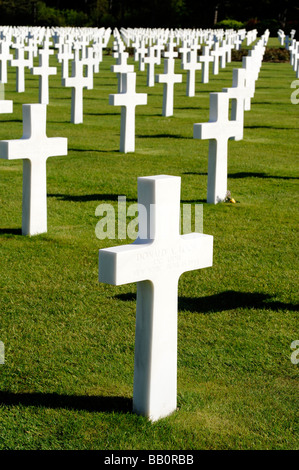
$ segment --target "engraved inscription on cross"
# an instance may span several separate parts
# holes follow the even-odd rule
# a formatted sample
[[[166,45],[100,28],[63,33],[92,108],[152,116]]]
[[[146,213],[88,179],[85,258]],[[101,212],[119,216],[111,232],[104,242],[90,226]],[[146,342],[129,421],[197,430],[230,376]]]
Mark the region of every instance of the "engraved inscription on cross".
[[[212,266],[213,250],[213,236],[197,233],[180,235],[180,177],[162,175],[138,178],[139,230],[137,239],[131,244],[99,250],[99,281],[114,285],[119,285],[137,282],[137,294],[136,317],[134,375],[133,400],[133,411],[154,421],[164,417],[176,410],[177,400],[177,338],[178,282],[180,277],[184,272]]]
[[[23,104],[23,135],[21,139],[15,140],[0,141],[0,158],[11,160],[16,159],[23,159],[23,192],[22,215],[22,235],[34,235],[47,232],[47,201],[46,178],[46,161],[48,157],[64,155],[67,155],[67,138],[54,137],[48,138],[46,134],[46,113],[47,105],[39,104]]]

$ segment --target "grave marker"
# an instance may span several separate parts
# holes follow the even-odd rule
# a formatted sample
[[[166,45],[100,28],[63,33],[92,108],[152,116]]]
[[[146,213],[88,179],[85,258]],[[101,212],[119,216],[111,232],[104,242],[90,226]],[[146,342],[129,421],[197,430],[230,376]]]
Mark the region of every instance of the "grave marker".
[[[144,63],[147,64],[147,86],[149,87],[153,87],[155,83],[155,67],[159,62],[159,58],[156,56],[154,47],[148,47],[147,51],[147,55],[144,58]]]
[[[16,159],[23,159],[23,192],[22,215],[22,235],[34,235],[47,232],[47,201],[46,178],[46,161],[48,157],[64,155],[67,155],[67,139],[58,137],[48,138],[46,134],[46,112],[47,106],[43,104],[23,104],[23,135],[21,139],[15,140],[0,141],[0,158],[11,160]]]
[[[162,115],[167,117],[173,115],[174,91],[174,83],[182,83],[182,74],[175,74],[174,69],[175,63],[175,59],[170,59],[164,58],[164,73],[156,75],[156,82],[164,84],[163,91],[163,98]]]
[[[209,81],[209,68],[210,62],[214,62],[214,60],[212,56],[210,54],[210,49],[208,46],[204,46],[202,49],[202,54],[203,55],[199,56],[199,61],[202,62],[202,83],[208,83]]]
[[[117,64],[112,66],[111,67],[111,71],[115,73],[117,73],[118,79],[118,93],[122,93],[123,89],[122,91],[123,76],[127,74],[128,73],[134,72],[134,65],[131,65],[127,64],[127,61],[129,56],[130,55],[126,52],[123,51],[118,53],[117,58]]]
[[[229,106],[229,97],[228,93],[222,92],[220,93],[210,93],[210,118],[208,123],[194,124],[194,131],[193,136],[197,139],[209,139],[208,175],[207,203],[216,204],[224,200],[227,192],[227,165],[228,141],[231,137],[238,141],[242,138],[243,132],[242,122],[234,120],[229,120],[228,116]]]
[[[132,72],[123,75],[122,80],[122,92],[118,94],[113,94],[109,96],[109,104],[115,106],[121,106],[121,120],[120,143],[120,152],[135,152],[135,109],[137,105],[147,105],[147,94],[136,93],[136,72]]]
[[[49,67],[49,56],[55,53],[53,50],[45,49],[39,49],[39,66],[31,68],[31,73],[34,75],[39,75],[39,103],[44,104],[49,104],[49,75],[56,75],[57,71],[57,67]]]
[[[90,77],[85,77],[83,73],[83,62],[74,60],[72,63],[72,77],[62,78],[62,85],[68,87],[72,87],[71,110],[71,122],[75,124],[83,123],[83,89],[91,86]]]
[[[195,95],[195,74],[196,70],[200,70],[202,66],[201,67],[201,63],[197,62],[197,53],[196,49],[191,49],[187,54],[187,59],[183,62],[182,63],[182,69],[187,70],[187,82],[186,95],[190,97],[196,96]]]
[[[15,44],[16,54],[15,59],[11,60],[10,63],[11,66],[16,67],[16,91],[20,93],[25,91],[25,67],[29,67],[30,65],[30,61],[29,59],[25,59],[25,53],[23,45]]]
[[[160,175],[156,176],[138,178],[138,202],[144,209],[139,211],[139,235],[133,244],[99,250],[99,282],[115,285],[120,285],[137,282],[137,293],[134,372],[133,411],[155,421],[168,415],[176,410],[177,402],[177,336],[178,284],[179,278],[184,272],[212,266],[213,248],[213,236],[196,233],[180,235],[180,177]]]
[[[5,83],[7,83],[7,62],[10,62],[13,58],[12,54],[10,52],[10,42],[7,40],[2,40],[0,43],[0,82],[4,84]]]

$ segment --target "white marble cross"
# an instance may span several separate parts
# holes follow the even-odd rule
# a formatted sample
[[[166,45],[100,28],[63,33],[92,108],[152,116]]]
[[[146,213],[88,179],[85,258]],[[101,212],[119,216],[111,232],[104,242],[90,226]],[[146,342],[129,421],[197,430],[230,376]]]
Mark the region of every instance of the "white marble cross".
[[[220,47],[220,66],[221,68],[225,68],[226,66],[226,60],[227,52],[226,54],[227,49],[227,45],[226,40],[223,40]]]
[[[182,70],[184,68],[183,66],[186,61],[187,61],[188,55],[191,49],[189,42],[191,41],[184,39],[181,46],[178,50],[178,51],[181,55],[181,66]]]
[[[197,139],[209,139],[208,175],[207,203],[216,204],[224,200],[227,193],[227,167],[228,139],[233,138],[239,141],[243,135],[243,126],[241,121],[229,120],[228,114],[229,110],[229,94],[224,92],[218,93],[210,93],[210,118],[208,123],[201,123],[194,124],[194,129],[193,136]]]
[[[61,50],[57,55],[58,62],[61,63],[61,78],[64,79],[68,77],[69,75],[69,60],[74,59],[74,55],[71,50],[71,46],[67,43],[63,44],[62,45]]]
[[[32,68],[34,63],[34,57],[36,57],[38,53],[38,46],[36,38],[32,37],[31,36],[28,40],[28,44],[24,46],[24,50],[27,54],[27,56],[29,60],[29,68]]]
[[[67,138],[54,137],[48,138],[46,134],[46,114],[47,106],[42,104],[23,104],[23,135],[21,139],[15,140],[0,141],[0,158],[11,160],[16,159],[23,159],[23,192],[22,215],[22,235],[34,235],[47,232],[47,201],[46,178],[46,161],[48,157],[64,155],[67,155]]]
[[[16,67],[16,91],[19,92],[24,92],[25,90],[25,67],[29,67],[30,65],[30,60],[25,58],[25,54],[24,47],[21,45],[16,45],[15,50],[16,48],[16,54],[15,59],[11,60],[10,63],[11,66]]]
[[[71,122],[75,124],[83,123],[83,89],[90,87],[90,77],[85,77],[83,73],[83,62],[74,60],[72,63],[72,77],[62,78],[62,86],[72,87],[71,112]]]
[[[138,58],[139,66],[139,71],[144,71],[145,69],[145,65],[144,60],[147,50],[144,39],[141,39],[140,44],[136,49],[137,54]]]
[[[203,46],[202,50],[202,54],[203,55],[199,56],[199,60],[202,64],[202,83],[208,83],[209,81],[209,70],[210,62],[214,62],[214,60],[212,56],[210,54],[210,48],[207,46]]]
[[[147,86],[149,87],[153,87],[155,83],[155,67],[159,62],[159,58],[156,56],[154,47],[152,46],[147,48],[147,53],[144,58],[144,63],[147,64]]]
[[[49,56],[55,53],[54,51],[49,49],[39,49],[39,66],[31,68],[31,73],[34,75],[39,75],[39,103],[44,104],[49,104],[49,75],[56,75],[57,71],[57,67],[49,67]]]
[[[170,59],[164,58],[164,74],[156,74],[156,82],[164,84],[163,91],[163,98],[162,115],[167,117],[173,115],[174,96],[174,83],[182,83],[182,74],[175,74],[174,67],[175,69],[175,59]]]
[[[157,65],[160,65],[161,63],[161,55],[164,50],[165,47],[161,39],[162,38],[158,38],[156,44],[155,44],[152,46],[154,49],[157,59]]]
[[[236,34],[236,36],[234,40],[234,43],[236,50],[241,50],[241,46],[243,41],[242,36],[240,34]]]
[[[240,125],[240,134],[238,134],[238,140],[242,139],[243,137],[244,121],[245,101],[250,96],[251,92],[250,88],[246,84],[246,70],[242,68],[233,69],[233,82],[231,88],[223,88],[222,91],[228,93],[229,98],[232,100],[231,113],[231,120],[239,121]],[[232,139],[237,140],[234,136]]]
[[[120,152],[135,152],[135,109],[137,105],[147,105],[147,94],[141,93],[136,93],[136,72],[129,72],[131,73],[124,74],[122,78],[122,92],[118,94],[113,94],[109,96],[109,104],[115,106],[121,106],[121,120],[120,143]]]
[[[86,75],[89,79],[89,82],[87,86],[87,89],[93,89],[93,79],[95,66],[97,66],[98,62],[97,58],[94,54],[92,47],[86,47],[85,52],[85,57],[82,57],[82,62],[86,67]]]
[[[175,411],[177,406],[177,326],[178,304],[178,282],[181,275],[187,271],[200,269],[212,266],[213,256],[213,236],[196,233],[180,235],[180,177],[163,175],[138,178],[139,230],[138,237],[133,244],[99,250],[99,282],[120,285],[137,282],[136,322],[133,400],[133,411],[155,421],[168,415]]]
[[[257,76],[256,66],[255,62],[256,60],[254,56],[251,56],[247,55],[249,56],[244,56],[242,59],[242,66],[246,71],[246,85],[247,87],[250,91],[245,100],[245,110],[248,111],[251,109],[251,100],[254,96],[255,92],[255,83]]]
[[[118,79],[118,93],[122,93],[123,76],[128,73],[134,72],[134,65],[131,65],[127,63],[127,62],[129,55],[127,52],[122,51],[118,53],[117,58],[117,64],[112,66],[111,67],[111,71],[115,73],[117,73]]]
[[[213,48],[211,52],[211,56],[212,56],[214,60],[213,63],[213,73],[214,75],[218,75],[219,73],[219,57],[220,57],[222,53],[219,47],[219,42],[215,42]]]
[[[10,42],[3,39],[0,43],[0,82],[4,84],[7,83],[7,62],[10,62],[13,58],[12,54],[10,52]]]
[[[196,70],[200,70],[202,66],[201,67],[201,63],[197,62],[197,53],[196,49],[189,49],[191,50],[187,53],[187,57],[185,61],[181,64],[182,69],[187,70],[187,82],[186,95],[190,97],[196,96],[195,95],[195,74]]]
[[[169,42],[168,42],[166,47],[166,51],[163,52],[163,55],[165,58],[173,60],[178,57],[178,53],[179,52],[175,51],[176,44],[174,43],[172,38],[170,38]]]

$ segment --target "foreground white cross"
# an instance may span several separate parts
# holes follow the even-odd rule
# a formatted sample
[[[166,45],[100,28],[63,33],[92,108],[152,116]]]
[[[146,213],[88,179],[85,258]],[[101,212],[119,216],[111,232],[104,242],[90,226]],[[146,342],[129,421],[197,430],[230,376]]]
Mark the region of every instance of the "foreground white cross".
[[[67,138],[54,137],[48,138],[46,134],[46,113],[47,105],[39,104],[23,104],[23,135],[21,139],[15,140],[0,141],[0,158],[11,160],[16,159],[23,159],[23,194],[22,217],[22,235],[34,235],[47,232],[47,202],[46,179],[46,161],[48,157],[63,155],[67,155]]]
[[[161,175],[138,178],[139,230],[138,237],[133,244],[99,250],[99,281],[115,285],[137,282],[137,292],[133,405],[134,412],[148,417],[153,421],[163,418],[176,410],[177,402],[177,320],[178,284],[179,278],[183,272],[212,266],[213,250],[213,236],[196,233],[180,235],[180,177]]]
[[[199,139],[209,139],[208,175],[207,202],[214,204],[225,200],[227,190],[227,166],[228,140],[231,138],[238,140],[242,139],[243,133],[243,121],[239,120],[229,120],[228,116],[229,110],[229,93],[221,92],[223,93],[210,93],[210,118],[208,123],[194,124],[194,130],[193,137]]]
[[[147,105],[147,94],[140,93],[136,93],[136,72],[130,72],[122,75],[122,93],[109,95],[109,104],[115,106],[121,106],[121,120],[120,143],[120,152],[135,152],[135,109],[137,105]]]

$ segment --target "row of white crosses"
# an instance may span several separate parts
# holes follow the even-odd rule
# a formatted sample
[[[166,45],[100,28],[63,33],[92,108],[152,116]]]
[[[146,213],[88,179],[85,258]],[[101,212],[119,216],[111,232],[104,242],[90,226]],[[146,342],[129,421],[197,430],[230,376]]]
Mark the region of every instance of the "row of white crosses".
[[[209,79],[209,64],[212,60],[214,64],[214,73],[218,73],[218,67],[215,66],[218,62],[218,58],[222,55],[222,67],[226,64],[225,55],[233,48],[232,44],[223,45],[221,54],[217,41],[210,56],[210,46],[203,46],[203,53],[199,58],[200,62],[197,62],[198,51],[201,47],[198,43],[198,38],[193,38],[191,43],[183,40],[181,49],[177,47],[178,40],[173,33],[162,37],[161,30],[155,44],[145,47],[146,43],[154,41],[153,35],[135,42],[135,60],[143,65],[147,63],[147,86],[152,87],[155,82],[163,84],[163,95],[162,116],[173,116],[174,98],[174,84],[182,82],[182,74],[175,74],[175,60],[178,56],[178,52],[182,53],[181,67],[187,71],[187,96],[195,96],[195,71],[203,68],[202,82],[207,83]],[[125,153],[135,151],[135,109],[137,105],[144,105],[148,102],[145,94],[136,93],[136,75],[133,65],[127,63],[129,54],[125,51],[126,46],[122,40],[124,36],[126,44],[130,44],[130,34],[126,34],[126,30],[122,29],[122,37],[116,28],[114,32],[113,56],[118,61],[111,68],[112,72],[118,73],[118,94],[109,95],[109,104],[116,106],[121,106],[120,151]],[[164,58],[164,74],[154,74],[154,66],[161,63],[161,54]],[[212,39],[210,36],[204,38],[210,45],[214,43],[215,34]],[[140,62],[141,49],[144,54]],[[237,37],[245,37],[238,33]],[[163,45],[165,40],[169,41]]]
[[[255,92],[255,83],[258,76],[269,35],[269,31],[266,31],[260,40],[249,53],[248,57],[243,57],[242,68],[233,70],[233,83],[231,88],[225,89],[219,93],[210,93],[210,117],[208,123],[201,123],[194,124],[194,130],[193,135],[195,139],[209,139],[208,172],[207,202],[213,204],[220,202],[225,200],[227,193],[227,175],[228,139],[240,140],[243,138],[244,116],[244,111],[251,110],[251,101]],[[229,118],[229,103],[232,98],[232,106],[231,115]]]
[[[277,33],[278,35],[278,39],[280,43],[281,46],[285,46],[287,50],[288,48],[289,50],[289,46],[292,42],[296,33],[296,30],[292,29],[290,33],[290,35],[286,35],[283,30],[279,29]]]
[[[23,159],[23,190],[22,213],[22,234],[31,236],[47,232],[47,202],[46,179],[46,162],[48,157],[63,155],[67,155],[67,139],[58,137],[48,138],[46,134],[46,118],[48,99],[48,75],[56,73],[56,68],[49,66],[49,56],[55,53],[49,47],[52,34],[50,30],[34,29],[35,34],[22,28],[21,29],[5,28],[1,33],[1,79],[4,81],[0,83],[0,113],[13,113],[13,102],[4,98],[4,85],[7,81],[7,71],[6,64],[9,59],[15,65],[10,56],[8,43],[15,34],[16,57],[18,61],[16,65],[18,70],[17,91],[24,91],[24,85],[22,78],[24,72],[25,52],[24,36],[28,35],[29,39],[35,38],[36,45],[42,43],[39,52],[39,67],[31,67],[32,73],[40,76],[40,89],[39,104],[23,104],[23,135],[21,139],[14,140],[0,141],[0,158],[9,160],[16,159]],[[83,66],[88,60],[88,50],[81,60],[73,61],[73,77],[62,78],[66,81],[71,80],[64,85],[73,87],[72,114],[72,122],[82,122],[82,98],[82,86],[92,85],[90,73],[83,77]],[[100,35],[96,40],[101,49],[109,38],[105,36],[105,42]],[[30,67],[33,63],[34,52],[26,59]]]
[[[99,255],[99,281],[116,285],[137,282],[136,334],[135,348],[133,406],[135,412],[146,416],[155,421],[168,415],[176,410],[177,390],[177,310],[178,280],[183,272],[212,266],[213,252],[213,236],[195,233],[180,236],[179,224],[180,220],[180,178],[166,175],[150,176],[138,178],[139,228],[137,240],[133,244],[100,250]],[[23,159],[23,210],[22,233],[27,234],[35,234],[46,230],[46,161],[48,157],[56,155],[65,155],[67,151],[67,138],[47,138],[46,133],[46,105],[42,104],[23,105],[23,135],[22,139],[0,142],[0,157],[10,159]],[[136,75],[131,71],[123,75],[121,85],[125,91],[117,95],[128,98],[134,96]],[[239,122],[242,109],[237,103],[234,109],[234,121]],[[169,61],[174,60],[174,50],[171,44],[165,54],[165,58]],[[232,97],[238,100],[240,94],[227,91],[221,96]],[[241,89],[241,79],[238,73],[236,88]],[[237,123],[235,136],[241,131]],[[221,104],[223,99],[218,97],[217,102]]]
[[[93,85],[93,73],[98,71],[100,62],[102,58],[102,49],[107,46],[110,36],[111,29],[105,30],[89,29],[83,34],[81,30],[75,32],[67,28],[53,31],[46,29],[31,29],[21,28],[18,35],[12,28],[3,31],[0,43],[0,76],[2,84],[7,82],[7,63],[16,68],[16,92],[25,92],[25,71],[26,67],[30,69],[32,74],[39,75],[39,104],[49,104],[49,76],[57,74],[57,67],[49,67],[49,57],[55,53],[50,47],[54,45],[57,50],[57,60],[61,63],[62,77],[62,85],[72,87],[71,122],[77,124],[83,122],[83,88],[92,89]],[[39,66],[34,68],[33,63],[34,58],[38,53],[39,59]],[[72,59],[72,76],[69,78],[69,63]],[[10,52],[10,46],[15,49],[15,59]],[[84,76],[84,66],[85,66],[88,74]],[[11,41],[14,34],[14,42]]]

